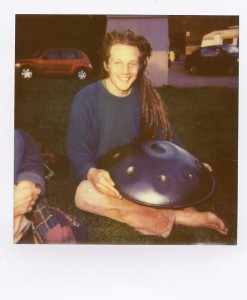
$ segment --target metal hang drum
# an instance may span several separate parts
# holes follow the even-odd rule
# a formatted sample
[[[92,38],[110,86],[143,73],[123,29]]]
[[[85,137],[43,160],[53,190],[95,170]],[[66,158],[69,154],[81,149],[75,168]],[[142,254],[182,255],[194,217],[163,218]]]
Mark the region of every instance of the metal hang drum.
[[[100,161],[101,168],[108,170],[118,190],[125,198],[141,204],[158,207],[167,208],[178,208],[190,206],[198,204],[208,199],[214,191],[215,187],[215,181],[213,176],[197,158],[182,148],[169,142],[161,140],[151,140],[141,143],[136,143],[132,145],[126,145],[115,149],[103,157]]]

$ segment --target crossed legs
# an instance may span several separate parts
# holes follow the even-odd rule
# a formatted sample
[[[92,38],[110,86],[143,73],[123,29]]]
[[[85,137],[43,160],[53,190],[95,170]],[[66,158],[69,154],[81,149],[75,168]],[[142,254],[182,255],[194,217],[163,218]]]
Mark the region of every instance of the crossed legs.
[[[166,237],[170,234],[174,224],[198,228],[210,228],[215,230],[224,235],[228,234],[228,230],[222,220],[215,214],[211,212],[200,212],[192,207],[177,210],[165,209],[159,209],[140,205],[126,199],[121,199],[109,197],[97,191],[90,181],[85,180],[81,182],[77,188],[75,196],[75,202],[77,207],[82,210],[91,212],[100,215],[108,217],[127,224],[133,227],[140,232],[144,234]]]

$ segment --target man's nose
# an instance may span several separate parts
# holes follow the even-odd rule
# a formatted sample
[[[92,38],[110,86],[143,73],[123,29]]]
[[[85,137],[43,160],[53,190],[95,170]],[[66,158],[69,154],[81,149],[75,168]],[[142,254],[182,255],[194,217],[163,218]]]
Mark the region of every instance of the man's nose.
[[[124,73],[128,73],[129,72],[129,68],[128,64],[123,64],[123,71]]]

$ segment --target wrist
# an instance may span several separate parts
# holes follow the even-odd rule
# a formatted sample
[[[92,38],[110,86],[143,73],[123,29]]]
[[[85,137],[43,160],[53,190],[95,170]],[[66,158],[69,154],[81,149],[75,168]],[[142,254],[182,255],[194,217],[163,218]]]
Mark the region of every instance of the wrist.
[[[21,188],[32,188],[36,187],[36,183],[35,183],[31,181],[25,180],[23,180],[17,183],[16,187]]]
[[[87,176],[87,180],[91,181],[91,179],[93,175],[97,169],[95,168],[90,168],[88,171]]]

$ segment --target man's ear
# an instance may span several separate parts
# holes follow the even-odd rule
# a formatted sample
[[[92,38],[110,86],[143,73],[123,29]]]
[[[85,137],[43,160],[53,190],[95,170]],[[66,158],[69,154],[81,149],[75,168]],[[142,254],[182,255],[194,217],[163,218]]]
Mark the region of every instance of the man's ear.
[[[104,61],[103,63],[104,69],[108,72],[109,71],[107,63]]]

